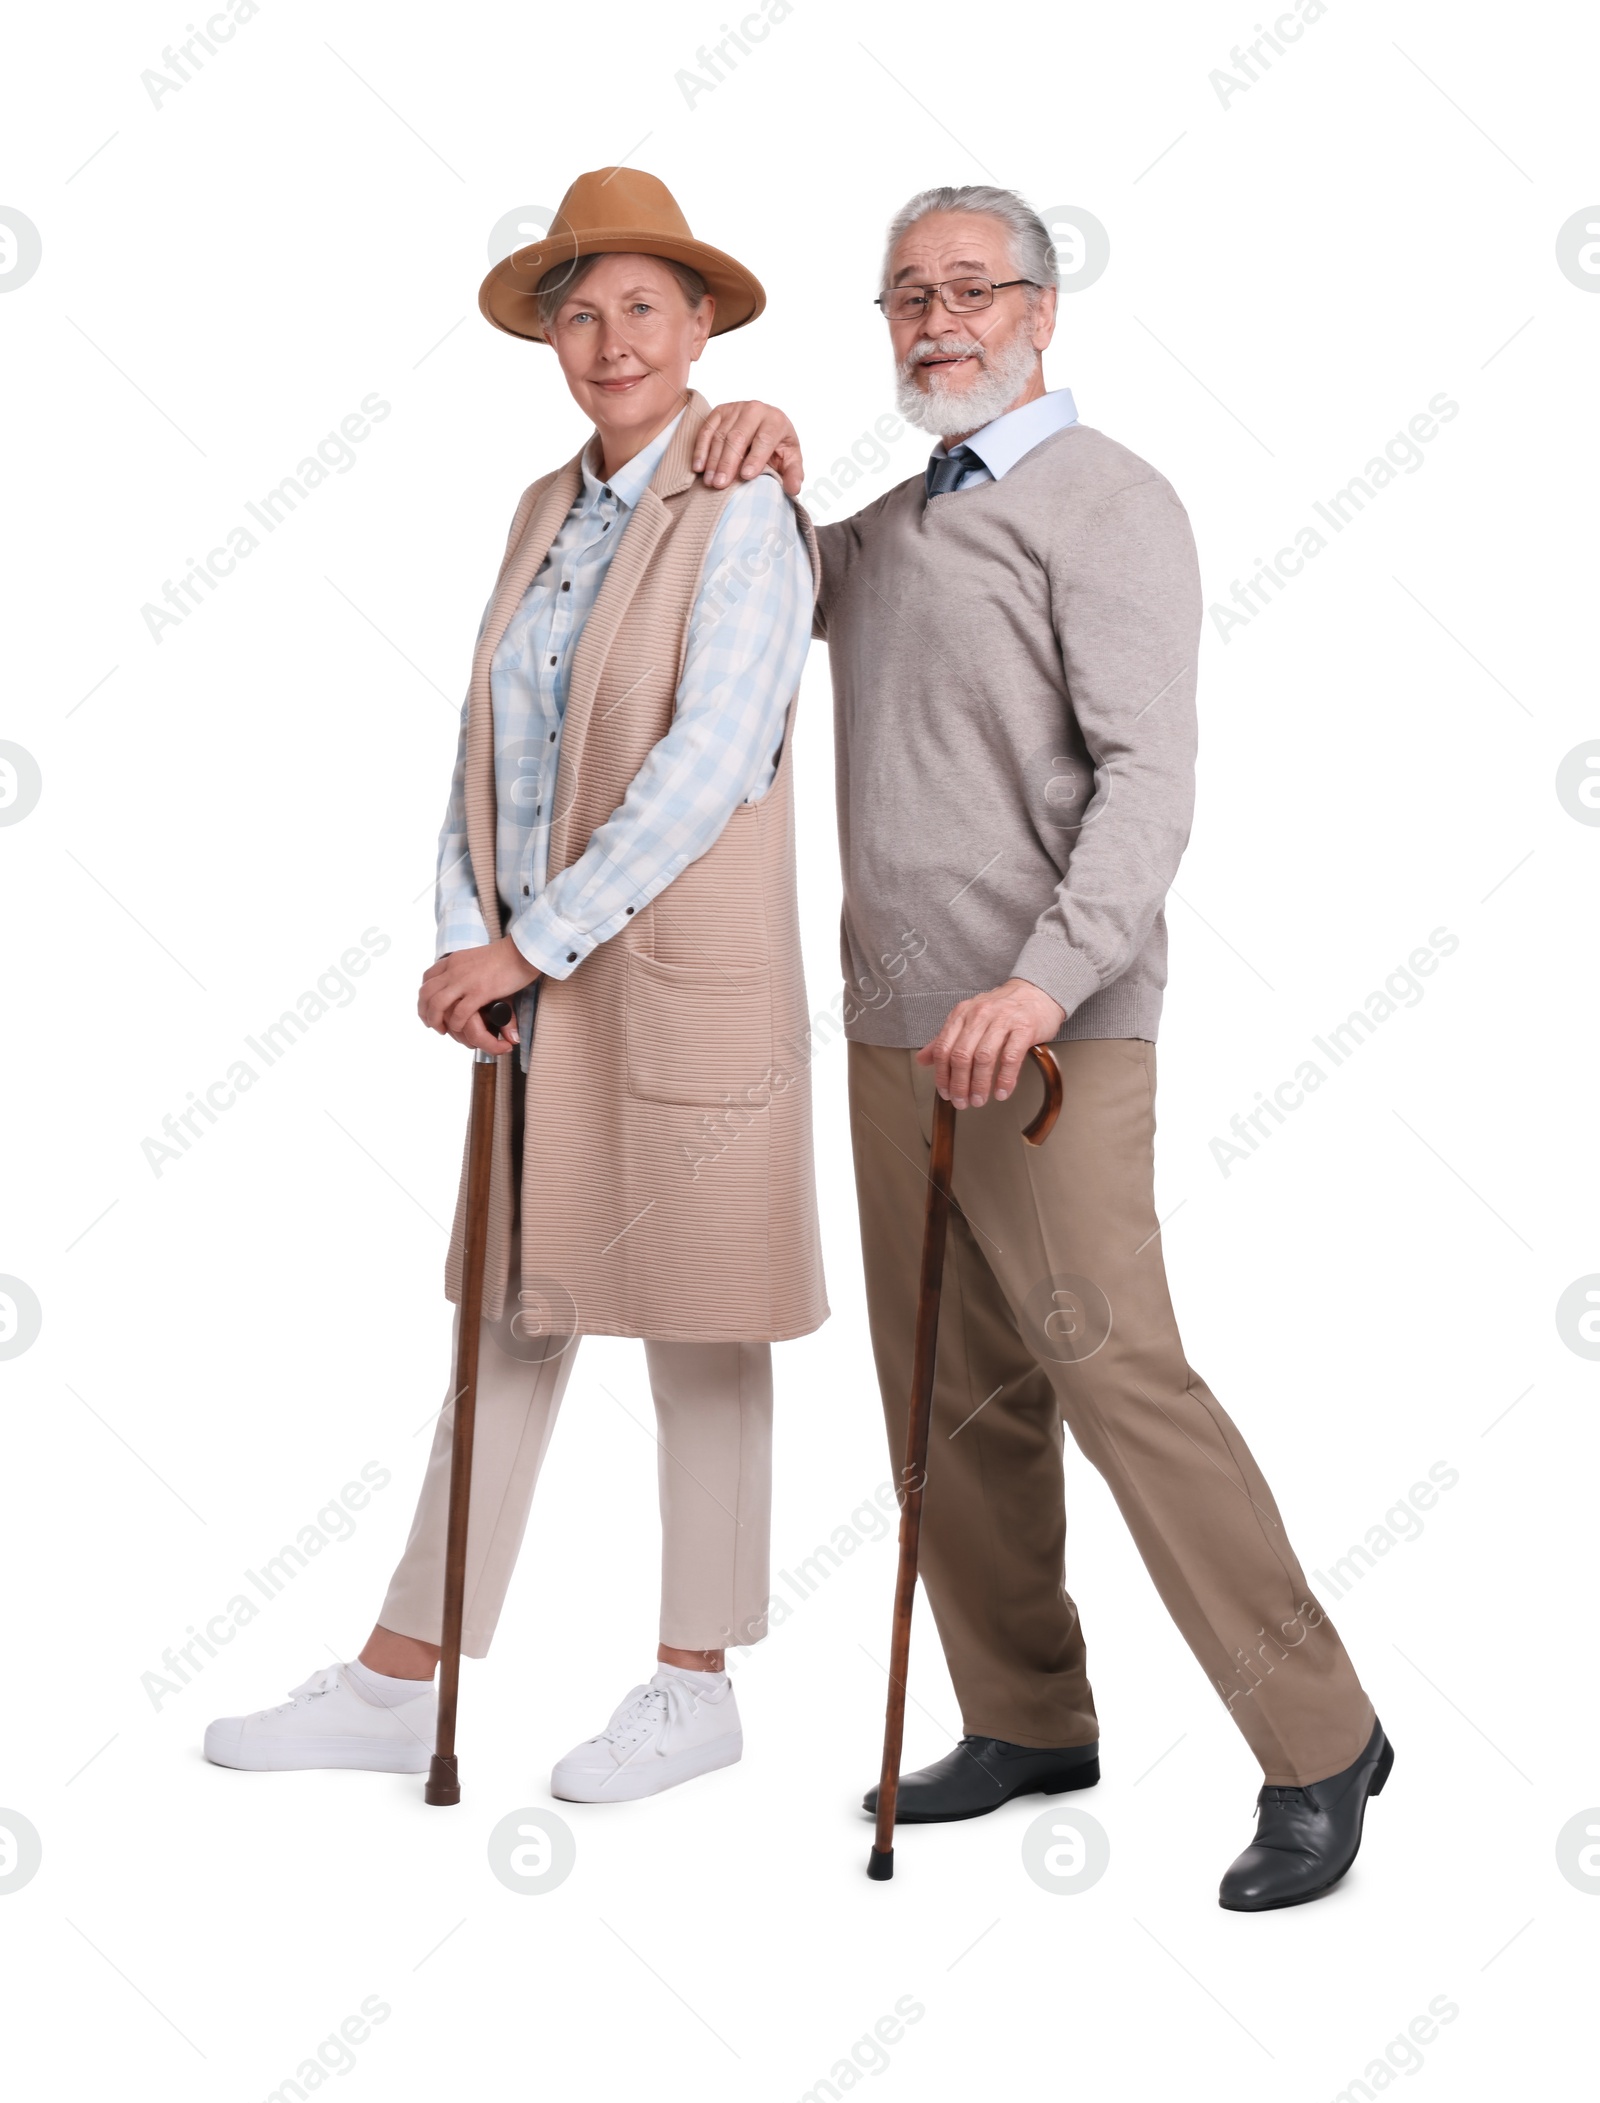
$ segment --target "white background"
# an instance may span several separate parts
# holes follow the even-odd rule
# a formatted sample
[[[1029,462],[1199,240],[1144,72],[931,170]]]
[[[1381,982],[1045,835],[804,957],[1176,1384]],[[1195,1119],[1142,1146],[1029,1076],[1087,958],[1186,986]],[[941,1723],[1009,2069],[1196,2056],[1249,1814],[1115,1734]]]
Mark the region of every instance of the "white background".
[[[1600,736],[1593,657],[1595,296],[1556,267],[1556,231],[1593,202],[1594,22],[1576,7],[1334,4],[1226,107],[1209,77],[1256,21],[1248,5],[913,10],[802,0],[692,107],[677,77],[724,19],[716,8],[327,5],[271,0],[159,108],[141,81],[187,18],[139,0],[14,23],[0,198],[41,230],[42,265],[0,302],[6,369],[6,737],[42,769],[38,809],[2,832],[10,1016],[1,1271],[38,1295],[43,1330],[2,1372],[7,1706],[0,1801],[40,1831],[42,1869],[0,1902],[8,2067],[22,2093],[265,2098],[373,1994],[392,2012],[326,2081],[404,2099],[446,2091],[798,2099],[852,2053],[869,2092],[1332,2098],[1440,1995],[1460,2010],[1397,2081],[1464,2098],[1548,2087],[1579,2041],[1600,1908],[1558,1871],[1557,1832],[1599,1799],[1590,1626],[1597,1367],[1557,1334],[1558,1297],[1599,1268],[1592,1103],[1594,829],[1561,807],[1557,764]],[[1104,222],[1110,267],[1063,305],[1047,379],[1173,480],[1196,526],[1208,603],[1228,594],[1441,391],[1460,413],[1264,613],[1202,646],[1199,817],[1173,900],[1158,1166],[1167,1258],[1189,1355],[1252,1440],[1307,1567],[1327,1571],[1440,1462],[1460,1480],[1332,1609],[1399,1753],[1355,1873],[1324,1903],[1262,1918],[1221,1913],[1215,1882],[1251,1831],[1254,1764],[1162,1610],[1098,1477],[1069,1452],[1070,1562],[1103,1723],[1104,1784],[1075,1799],[1110,1835],[1110,1870],[1089,1891],[1042,1891],[1019,1855],[1038,1798],[965,1826],[902,1833],[896,1881],[869,1884],[859,1791],[875,1777],[894,1548],[864,1544],[738,1670],[745,1762],[655,1802],[567,1811],[578,1865],[558,1891],[513,1894],[488,1873],[485,1837],[651,1667],[658,1546],[643,1353],[620,1340],[584,1346],[494,1654],[465,1674],[462,1808],[429,1812],[412,1777],[234,1774],[200,1759],[207,1718],[260,1706],[364,1638],[405,1533],[448,1357],[441,1269],[469,1078],[466,1057],[415,1022],[415,982],[431,954],[431,866],[473,636],[518,493],[584,435],[551,358],[484,325],[474,303],[492,226],[624,156],[669,181],[697,233],[748,261],[770,290],[760,324],[710,347],[696,378],[712,400],[759,393],[793,411],[817,476],[893,403],[875,280],[884,221],[925,183],[996,179]],[[831,1322],[780,1351],[775,1569],[811,1554],[889,1477],[864,1329],[838,1045],[814,1067]],[[392,945],[338,1008],[158,1178],[140,1148],[370,926]],[[374,390],[393,413],[201,607],[154,643],[140,612]],[[1437,927],[1460,947],[1372,1040],[1226,1177],[1210,1146]],[[393,1481],[193,1682],[154,1706],[140,1680],[370,1462]],[[806,674],[797,742],[807,962],[815,1007],[838,983],[828,678],[820,646]],[[956,1715],[925,1609],[917,1626],[908,1764],[945,1750]],[[906,1995],[925,2012],[881,2055],[858,2042]],[[907,433],[858,497],[919,470],[926,442]]]

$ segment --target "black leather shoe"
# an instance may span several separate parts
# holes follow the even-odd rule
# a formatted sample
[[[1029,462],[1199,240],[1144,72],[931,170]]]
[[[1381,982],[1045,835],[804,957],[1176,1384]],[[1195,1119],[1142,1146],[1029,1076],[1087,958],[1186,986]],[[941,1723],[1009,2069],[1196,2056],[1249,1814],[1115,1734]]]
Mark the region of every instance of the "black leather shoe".
[[[896,1806],[896,1824],[957,1821],[984,1815],[1020,1795],[1031,1793],[1053,1794],[1092,1786],[1099,1782],[1098,1740],[1085,1746],[1056,1749],[1034,1749],[987,1737],[967,1736],[946,1756],[926,1768],[901,1776]],[[875,1814],[879,1793],[875,1786],[863,1797],[863,1808]]]
[[[1306,1902],[1328,1892],[1349,1870],[1360,1848],[1366,1801],[1382,1792],[1395,1758],[1380,1722],[1375,1724],[1371,1738],[1357,1762],[1336,1775],[1304,1787],[1263,1786],[1258,1798],[1258,1827],[1254,1842],[1239,1856],[1222,1880],[1218,1898],[1223,1909],[1244,1911],[1269,1910]]]

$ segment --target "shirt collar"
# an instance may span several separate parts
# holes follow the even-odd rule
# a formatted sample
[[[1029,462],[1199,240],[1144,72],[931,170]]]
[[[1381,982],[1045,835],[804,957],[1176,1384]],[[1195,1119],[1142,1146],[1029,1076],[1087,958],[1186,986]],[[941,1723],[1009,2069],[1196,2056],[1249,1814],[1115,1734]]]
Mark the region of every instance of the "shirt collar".
[[[685,412],[680,411],[678,416],[646,446],[606,481],[599,473],[599,444],[597,436],[585,449],[582,458],[582,500],[587,505],[597,504],[608,493],[626,509],[632,509],[650,482]]]
[[[1028,452],[1053,433],[1079,421],[1071,389],[1054,389],[1033,401],[1001,415],[962,442],[983,464],[997,481]],[[946,457],[946,446],[941,442],[930,456],[935,459]]]

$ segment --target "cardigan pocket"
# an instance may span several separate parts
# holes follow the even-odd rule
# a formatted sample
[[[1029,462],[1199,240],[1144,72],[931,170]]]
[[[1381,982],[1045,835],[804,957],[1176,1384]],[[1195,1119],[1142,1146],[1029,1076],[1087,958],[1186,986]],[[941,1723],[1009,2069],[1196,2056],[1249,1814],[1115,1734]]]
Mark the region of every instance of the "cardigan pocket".
[[[626,1007],[628,1090],[635,1098],[662,1103],[694,1105],[765,1105],[771,1095],[772,1039],[771,966],[766,965],[667,964],[637,951],[628,956]]]

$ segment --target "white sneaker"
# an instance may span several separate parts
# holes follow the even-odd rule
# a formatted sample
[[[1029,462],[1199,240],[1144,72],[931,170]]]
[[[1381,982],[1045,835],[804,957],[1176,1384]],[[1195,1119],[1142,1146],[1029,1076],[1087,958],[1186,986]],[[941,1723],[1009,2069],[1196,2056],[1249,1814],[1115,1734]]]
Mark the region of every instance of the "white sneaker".
[[[320,1669],[293,1691],[290,1702],[246,1716],[218,1719],[209,1724],[204,1738],[204,1757],[219,1765],[246,1770],[355,1769],[407,1773],[427,1770],[435,1738],[436,1698],[432,1682],[420,1682],[416,1698],[388,1708],[367,1700],[348,1680],[340,1663]]]
[[[554,1797],[581,1802],[610,1802],[643,1798],[741,1759],[742,1731],[731,1681],[713,1694],[698,1692],[679,1677],[663,1669],[647,1685],[634,1688],[612,1716],[605,1732],[575,1747],[554,1767],[550,1787]]]

